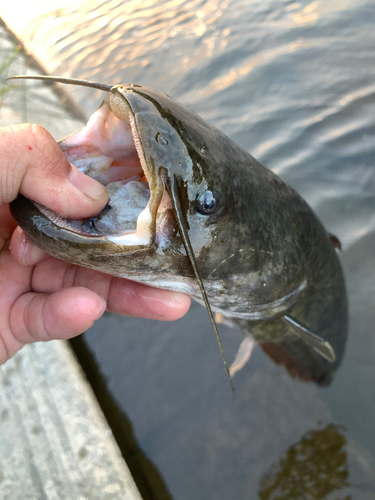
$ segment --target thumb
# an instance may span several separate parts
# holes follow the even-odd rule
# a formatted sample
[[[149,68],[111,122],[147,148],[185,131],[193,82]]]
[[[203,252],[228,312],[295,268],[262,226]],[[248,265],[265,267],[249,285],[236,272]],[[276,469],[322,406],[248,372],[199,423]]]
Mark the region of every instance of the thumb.
[[[28,198],[45,206],[66,218],[87,218],[100,212],[108,201],[108,192],[104,186],[81,172],[68,162],[60,148],[51,135],[43,128],[37,125],[24,124],[0,129],[0,204],[12,202],[20,192]]]

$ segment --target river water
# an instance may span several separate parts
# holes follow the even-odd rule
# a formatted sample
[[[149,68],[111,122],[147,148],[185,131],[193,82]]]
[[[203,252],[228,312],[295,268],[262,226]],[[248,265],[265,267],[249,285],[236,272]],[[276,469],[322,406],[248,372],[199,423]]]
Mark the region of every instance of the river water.
[[[105,380],[106,387],[119,409],[124,423],[129,417],[138,445],[155,467],[140,459],[138,465],[146,471],[142,491],[145,498],[187,500],[255,499],[266,500],[367,500],[375,498],[375,140],[375,3],[371,0],[284,1],[280,0],[184,0],[145,1],[93,0],[72,10],[62,10],[33,22],[23,36],[51,73],[111,83],[133,82],[163,90],[214,124],[297,190],[315,210],[329,232],[339,236],[343,246],[341,257],[346,277],[350,307],[350,330],[345,358],[330,387],[325,389],[295,381],[256,348],[248,364],[235,378],[237,398],[233,403],[217,345],[205,310],[195,303],[186,317],[170,324],[107,315],[83,336]],[[99,91],[72,89],[72,95],[88,114],[94,111],[101,97]],[[240,333],[220,326],[226,355],[232,359],[242,338]]]

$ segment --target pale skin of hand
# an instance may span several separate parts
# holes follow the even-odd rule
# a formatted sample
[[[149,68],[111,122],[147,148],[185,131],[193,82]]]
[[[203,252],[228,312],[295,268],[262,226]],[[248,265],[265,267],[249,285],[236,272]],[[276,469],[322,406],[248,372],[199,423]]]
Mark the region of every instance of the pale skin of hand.
[[[26,344],[38,341],[72,338],[86,330],[107,310],[123,315],[165,320],[178,319],[186,313],[190,305],[190,298],[185,295],[157,289],[123,279],[113,277],[91,270],[68,264],[49,256],[30,242],[11,216],[8,205],[19,193],[45,206],[67,218],[80,218],[93,216],[101,211],[107,202],[108,194],[105,188],[80,172],[68,162],[52,136],[40,126],[27,124],[0,129],[0,364],[4,363]]]

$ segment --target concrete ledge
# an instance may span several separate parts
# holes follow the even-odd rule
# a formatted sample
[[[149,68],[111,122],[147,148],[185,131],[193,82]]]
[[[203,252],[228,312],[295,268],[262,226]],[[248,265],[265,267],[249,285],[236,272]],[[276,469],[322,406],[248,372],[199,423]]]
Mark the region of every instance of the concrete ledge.
[[[118,499],[125,500],[141,500],[140,495],[90,388],[69,347],[62,340],[28,345],[11,360],[0,368],[0,499],[5,500],[47,499],[96,500]]]

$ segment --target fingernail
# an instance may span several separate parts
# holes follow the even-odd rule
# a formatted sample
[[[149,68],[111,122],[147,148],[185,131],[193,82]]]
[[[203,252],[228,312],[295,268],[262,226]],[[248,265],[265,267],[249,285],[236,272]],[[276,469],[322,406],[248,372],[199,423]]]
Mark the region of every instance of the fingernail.
[[[18,226],[15,230],[12,237],[10,248],[12,256],[16,262],[20,264],[25,267],[27,267],[35,264],[43,259],[49,255],[39,248],[30,241],[25,234],[22,229]]]
[[[99,200],[103,199],[108,198],[108,192],[106,188],[102,184],[88,176],[79,171],[76,167],[72,166],[72,169],[69,175],[70,182],[82,192],[94,200]]]
[[[170,292],[170,294],[165,296],[165,302],[169,305],[175,306],[176,305],[185,305],[187,301],[190,301],[190,297],[188,295],[181,293],[174,292]]]
[[[27,267],[35,264],[46,257],[48,257],[47,256],[46,252],[45,252],[35,245],[29,240],[28,240],[23,254],[23,258],[22,258],[24,266]]]
[[[102,307],[101,311],[98,311],[98,316],[97,320],[98,319],[103,315],[106,310],[107,306],[106,300],[100,295],[98,294],[102,302]]]

